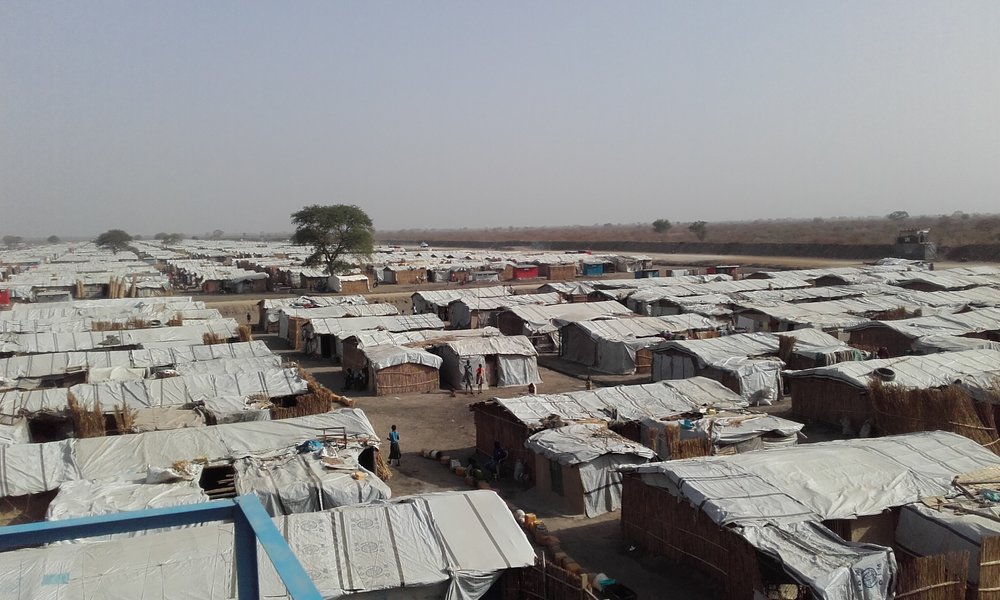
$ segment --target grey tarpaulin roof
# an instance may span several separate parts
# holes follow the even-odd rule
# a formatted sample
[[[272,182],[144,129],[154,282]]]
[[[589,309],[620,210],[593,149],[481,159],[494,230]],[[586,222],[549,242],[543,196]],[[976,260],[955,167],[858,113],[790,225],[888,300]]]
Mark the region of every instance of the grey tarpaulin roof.
[[[964,551],[970,551],[968,581],[972,584],[979,584],[980,550],[983,538],[1000,536],[1000,510],[997,506],[963,505],[960,513],[948,507],[931,508],[921,503],[917,503],[901,508],[895,540],[901,548],[918,556],[926,556]]]
[[[341,296],[337,296],[302,296],[297,298],[267,299],[263,300],[265,309],[267,310],[287,307],[294,308],[303,308],[308,305],[315,306],[333,306],[345,304],[349,304],[362,305],[368,302],[362,295],[353,295]]]
[[[557,329],[562,324],[578,321],[585,321],[619,315],[634,314],[628,308],[615,301],[606,301],[602,302],[568,303],[552,305],[524,305],[511,307],[508,311],[522,319],[527,329],[535,333],[549,332]]]
[[[73,316],[45,319],[0,319],[0,332],[25,333],[60,332],[74,332],[89,331],[93,329],[95,323],[113,323],[123,329],[127,328],[130,320],[137,317],[128,315],[124,316],[115,316],[103,317],[87,317]],[[211,319],[216,320],[224,318],[217,309],[182,309],[173,311],[143,315],[138,318],[148,321],[158,321],[165,326],[170,320],[178,317],[186,321]]]
[[[889,368],[896,374],[891,384],[911,388],[930,388],[952,384],[957,380],[970,389],[988,388],[994,379],[1000,376],[1000,350],[977,349],[958,352],[949,352],[926,355],[914,355],[888,359],[844,362],[828,366],[796,371],[787,371],[786,376],[792,378],[814,377],[834,379],[864,389],[871,383],[874,371],[879,368]]]
[[[255,494],[271,516],[320,511],[336,507],[389,499],[392,495],[389,487],[376,476],[359,465],[357,459],[363,447],[357,446],[349,449],[325,450],[335,454],[340,463],[337,468],[328,468],[316,452],[299,453],[292,449],[274,457],[244,457],[234,462],[236,490],[238,494]],[[353,476],[358,473],[362,474],[358,479]]]
[[[278,355],[273,355],[235,358],[221,358],[214,360],[184,362],[176,364],[174,368],[180,375],[211,374],[227,374],[246,373],[275,370],[280,368],[282,364],[282,357]]]
[[[426,329],[443,329],[446,325],[437,315],[428,314],[373,317],[352,317],[311,319],[310,321],[313,332],[318,335],[334,335],[342,338],[346,332],[357,332],[367,330],[404,331]]]
[[[408,363],[412,363],[436,368],[440,368],[442,361],[441,357],[420,349],[395,345],[366,346],[362,351],[370,363],[373,369],[380,370],[389,367]]]
[[[510,295],[509,289],[505,286],[491,286],[457,290],[428,290],[415,292],[412,296],[416,304],[423,304],[431,306],[444,307],[455,300],[466,297],[485,297]]]
[[[238,327],[234,319],[219,319],[214,320],[192,321],[180,326],[105,332],[61,332],[0,334],[0,352],[24,353],[41,353],[92,350],[134,345],[148,348],[155,345],[188,345],[202,343],[204,333],[216,334],[223,339],[237,337]]]
[[[860,329],[880,327],[890,329],[902,335],[912,339],[935,334],[952,335],[960,335],[978,332],[1000,330],[1000,308],[983,308],[962,313],[933,315],[924,317],[887,321],[876,321],[852,327],[851,331]]]
[[[637,317],[579,322],[573,324],[595,338],[614,340],[624,340],[640,338],[655,337],[670,332],[682,332],[692,330],[716,329],[721,327],[720,323],[711,319],[695,314],[676,315],[655,317]]]
[[[772,557],[792,576],[810,586],[815,597],[822,600],[830,600],[854,598],[869,600],[890,598],[896,569],[895,557],[891,548],[876,545],[844,541],[821,523],[806,522],[774,526],[768,524],[740,526],[736,531],[760,551]]]
[[[985,349],[1000,350],[1000,343],[979,338],[942,335],[933,335],[920,338],[914,342],[912,346],[915,353],[920,354],[928,354],[944,352],[954,352],[977,349]]]
[[[275,524],[325,599],[335,599],[361,592],[412,588],[413,597],[420,593],[457,600],[478,600],[503,570],[534,565],[535,552],[503,501],[493,491],[464,491],[406,497],[392,501],[275,518]],[[31,598],[39,600],[57,600],[88,597],[97,588],[105,600],[164,600],[181,597],[191,600],[228,600],[236,596],[232,524],[215,523],[204,526],[88,545],[86,554],[70,544],[0,553],[1,598]],[[277,600],[289,597],[266,558],[260,571],[260,596]],[[51,586],[45,577],[51,565],[58,565],[65,582]]]
[[[537,352],[528,339],[524,336],[491,336],[487,337],[469,337],[446,341],[436,345],[448,346],[459,356],[488,355],[503,355],[536,356]]]
[[[395,305],[383,303],[374,304],[342,304],[313,308],[299,308],[285,307],[280,310],[288,316],[305,319],[328,318],[359,317],[389,316],[398,315],[399,311]]]
[[[562,303],[561,295],[556,292],[549,293],[491,296],[464,296],[452,301],[452,303],[463,303],[471,310],[496,310],[509,307],[528,304],[551,305]]]
[[[655,458],[655,453],[644,445],[627,439],[611,431],[601,424],[584,423],[543,430],[530,436],[525,442],[525,447],[550,459],[565,465],[574,465],[587,462],[608,454],[633,455],[648,459]]]
[[[743,454],[653,463],[634,469],[647,484],[668,489],[673,494],[688,500],[718,524],[794,523],[852,518],[881,513],[884,509],[905,505],[929,496],[949,496],[958,493],[951,483],[956,475],[1000,464],[1000,457],[967,438],[953,433],[936,431],[877,438],[817,443]]]
[[[425,346],[452,338],[499,336],[501,332],[493,327],[486,327],[481,329],[469,330],[422,330],[398,332],[371,330],[357,332],[343,339],[355,338],[358,342],[358,347],[364,347],[378,345],[398,345]]]
[[[660,417],[698,411],[707,406],[723,409],[734,409],[746,407],[746,400],[717,381],[701,377],[680,380],[662,381],[650,384],[611,387],[559,394],[526,396],[493,399],[529,428],[540,427],[543,419],[554,414],[567,421],[586,419],[621,420],[638,420],[644,417]]]

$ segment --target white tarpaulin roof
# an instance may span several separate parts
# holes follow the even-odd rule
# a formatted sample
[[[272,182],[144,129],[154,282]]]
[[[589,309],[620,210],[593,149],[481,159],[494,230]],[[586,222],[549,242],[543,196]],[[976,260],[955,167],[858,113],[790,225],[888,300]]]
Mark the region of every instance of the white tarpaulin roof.
[[[271,398],[304,394],[308,388],[306,381],[302,379],[296,369],[273,368],[265,371],[187,375],[168,378],[120,381],[111,381],[93,384],[80,384],[73,386],[69,390],[83,406],[89,407],[99,403],[107,410],[124,405],[130,408],[142,408],[178,406],[200,403],[209,398],[224,396],[246,396],[263,394]]]
[[[717,381],[701,377],[680,380],[664,381],[649,384],[611,387],[559,394],[524,396],[513,398],[499,398],[493,399],[529,428],[540,427],[544,419],[551,415],[556,415],[567,421],[587,419],[600,419],[608,421],[627,420],[638,420],[644,417],[661,417],[699,411],[707,406],[722,409],[734,409],[746,407],[746,401]]]
[[[41,412],[60,412],[66,409],[68,404],[67,389],[63,388],[47,388],[43,389],[23,391],[19,390],[0,392],[0,414],[13,416],[25,413],[31,414]]]
[[[825,442],[742,454],[663,462],[640,466],[636,469],[646,484],[666,488],[673,494],[688,500],[718,524],[791,523],[853,518],[881,513],[886,508],[901,506],[929,496],[948,496],[958,493],[951,483],[956,475],[1000,464],[1000,457],[967,438],[956,434],[937,431],[870,439]]]
[[[429,597],[446,597],[450,600],[478,600],[503,570],[534,565],[535,552],[503,501],[492,491],[465,491],[408,497],[384,503],[339,508],[324,512],[290,515],[273,519],[324,598],[335,599],[357,593],[413,587],[412,598],[423,592]],[[236,597],[232,524],[215,523],[199,527],[91,544],[82,553],[79,547],[61,545],[0,553],[0,600],[82,600],[92,598],[97,589],[102,600],[166,600],[181,597],[190,600],[229,600]],[[287,598],[286,592],[266,557],[261,556],[260,596],[277,600]],[[53,584],[50,573],[56,573],[59,583]]]
[[[145,483],[145,478],[134,480],[122,480],[112,479],[96,481],[86,480],[76,480],[63,483],[46,511],[46,520],[51,521],[173,506],[194,504],[210,501],[196,480],[151,484]],[[80,542],[97,542],[115,538],[133,537],[163,530],[156,529],[74,540]]]
[[[327,413],[283,420],[251,422],[96,438],[83,438],[75,441],[75,456],[83,478],[94,479],[124,474],[145,472],[147,466],[168,467],[177,461],[205,458],[211,463],[251,455],[259,455],[278,451],[321,436],[325,428],[345,427],[348,438],[362,444],[377,445],[379,440],[363,411],[345,408]]]
[[[58,442],[14,444],[4,446],[0,445],[0,497],[25,495],[57,489],[64,482],[81,478],[81,474],[74,457],[74,444],[76,440],[63,440]]]
[[[441,357],[419,349],[395,345],[378,345],[363,348],[363,353],[374,370],[379,370],[398,365],[409,363],[417,364],[436,368],[440,368],[442,361]]]

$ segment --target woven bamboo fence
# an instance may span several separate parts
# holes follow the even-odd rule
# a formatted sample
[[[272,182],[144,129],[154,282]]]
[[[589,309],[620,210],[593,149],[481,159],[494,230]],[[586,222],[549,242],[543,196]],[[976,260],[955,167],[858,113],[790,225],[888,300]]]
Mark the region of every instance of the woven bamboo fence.
[[[379,396],[399,394],[428,392],[440,388],[440,377],[438,369],[430,366],[411,363],[406,363],[386,368],[375,372],[374,381],[374,392]]]
[[[978,586],[971,587],[967,596],[970,600],[975,596],[976,600],[1000,600],[1000,537],[986,537],[981,540],[979,559],[979,575]]]
[[[829,378],[814,377],[789,378],[792,395],[792,413],[806,422],[818,422],[838,426],[845,416],[856,426],[874,417],[872,407],[866,391],[846,383]]]
[[[910,389],[876,380],[867,387],[875,416],[875,428],[880,435],[887,435],[938,430],[954,432],[971,439],[999,454],[1000,447],[993,404],[974,400],[964,388],[954,385],[942,388],[924,389]]]
[[[569,571],[550,561],[539,561],[533,566],[506,571],[502,578],[503,600],[596,600],[596,596],[587,589],[580,576]]]
[[[498,441],[509,453],[508,463],[513,464],[518,458],[528,464],[534,464],[534,454],[524,447],[525,440],[534,432],[514,417],[505,409],[497,403],[488,401],[474,404],[469,407],[474,412],[474,420],[476,428],[476,445],[479,452],[488,456],[492,454],[494,442]]]
[[[711,579],[721,582],[724,588],[720,596],[726,600],[753,600],[755,591],[763,593],[764,583],[756,551],[750,544],[729,529],[718,525],[690,503],[675,497],[663,489],[646,485],[637,475],[625,475],[623,479],[621,522],[624,537],[644,550],[693,567],[704,573]]]
[[[969,553],[965,551],[939,555],[918,557],[900,561],[895,596],[896,600],[965,600],[969,562]]]

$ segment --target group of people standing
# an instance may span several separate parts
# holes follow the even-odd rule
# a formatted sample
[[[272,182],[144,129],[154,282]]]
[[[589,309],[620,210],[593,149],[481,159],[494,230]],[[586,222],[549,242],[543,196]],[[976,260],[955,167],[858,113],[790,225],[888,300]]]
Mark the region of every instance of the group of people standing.
[[[465,391],[471,395],[473,392],[473,372],[470,359],[466,359],[463,369],[462,381]],[[481,394],[483,386],[485,382],[485,371],[483,363],[479,363],[475,371],[474,377],[477,388],[477,394]]]
[[[353,389],[363,391],[368,389],[368,369],[357,369],[347,368],[344,372],[344,391],[348,391]]]

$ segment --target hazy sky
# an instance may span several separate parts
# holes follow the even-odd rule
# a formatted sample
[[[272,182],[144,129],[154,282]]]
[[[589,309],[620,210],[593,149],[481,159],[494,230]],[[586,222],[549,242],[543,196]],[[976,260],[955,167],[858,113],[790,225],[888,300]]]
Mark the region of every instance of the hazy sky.
[[[1000,1],[829,1],[423,2],[84,1],[6,0],[0,3],[0,233],[89,235],[117,226],[136,233],[289,231],[288,214],[309,203],[354,203],[366,208],[379,229],[653,221],[658,216],[678,221],[883,214],[901,208],[913,214],[1000,211]]]

